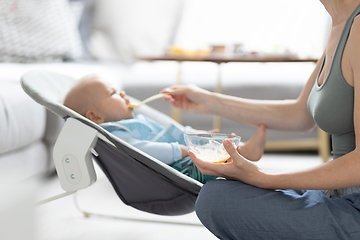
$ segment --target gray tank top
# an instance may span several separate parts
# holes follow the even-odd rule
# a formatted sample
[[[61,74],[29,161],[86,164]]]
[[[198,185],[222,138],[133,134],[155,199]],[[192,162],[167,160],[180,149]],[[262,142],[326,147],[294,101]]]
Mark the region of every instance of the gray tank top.
[[[333,152],[334,159],[339,157],[352,151],[355,149],[355,138],[353,117],[354,103],[354,89],[346,81],[342,73],[341,64],[343,53],[350,31],[354,19],[360,12],[360,4],[350,16],[345,25],[337,47],[335,51],[334,55],[328,75],[320,87],[318,83],[318,79],[324,65],[326,56],[325,57],[318,75],[307,102],[308,108],[318,126],[323,130],[331,135]],[[343,189],[331,190],[325,190],[324,193],[328,196],[332,196],[341,197],[354,192],[360,192],[360,186]]]

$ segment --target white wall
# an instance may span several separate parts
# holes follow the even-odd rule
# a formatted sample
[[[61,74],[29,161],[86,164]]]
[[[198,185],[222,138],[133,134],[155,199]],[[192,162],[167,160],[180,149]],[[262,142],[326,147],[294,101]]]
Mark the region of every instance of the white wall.
[[[303,57],[318,57],[322,54],[324,46],[330,19],[322,4],[317,0],[204,0],[187,0],[184,13],[180,27],[174,43],[183,47],[194,48],[199,48],[213,44],[225,44],[242,43],[247,51],[281,52],[287,49]]]

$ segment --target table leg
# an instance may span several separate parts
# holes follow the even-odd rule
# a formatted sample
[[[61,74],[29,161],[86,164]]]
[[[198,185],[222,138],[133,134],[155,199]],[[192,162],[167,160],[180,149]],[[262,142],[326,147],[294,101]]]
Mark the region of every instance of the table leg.
[[[330,154],[330,144],[329,135],[325,132],[319,128],[317,129],[318,139],[318,148],[319,154],[323,160],[325,162],[327,162],[329,160]]]
[[[222,89],[221,72],[221,63],[217,63],[218,65],[218,73],[217,80],[215,88],[215,92],[218,93],[222,93]],[[220,133],[221,131],[221,117],[215,115],[213,119],[213,129],[219,129]]]
[[[171,117],[176,121],[180,123],[181,123],[181,110],[175,107],[171,107]],[[175,85],[181,85],[182,83],[182,65],[181,67],[182,62],[180,60],[178,63],[178,69],[177,76],[176,80]]]

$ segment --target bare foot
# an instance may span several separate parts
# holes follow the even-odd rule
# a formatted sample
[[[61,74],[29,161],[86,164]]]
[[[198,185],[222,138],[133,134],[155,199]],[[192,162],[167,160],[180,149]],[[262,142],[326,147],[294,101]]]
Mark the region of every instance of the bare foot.
[[[239,145],[238,150],[239,153],[246,158],[252,161],[258,161],[262,157],[265,147],[267,135],[266,137],[266,130],[264,125],[260,125],[256,133],[246,142]]]

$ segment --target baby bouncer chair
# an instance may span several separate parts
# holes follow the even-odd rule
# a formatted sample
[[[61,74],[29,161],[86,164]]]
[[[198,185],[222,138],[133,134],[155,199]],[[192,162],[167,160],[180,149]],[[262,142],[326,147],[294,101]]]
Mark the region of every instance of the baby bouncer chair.
[[[167,165],[130,145],[79,114],[63,105],[62,101],[69,89],[75,84],[76,80],[68,76],[52,72],[35,70],[25,73],[21,79],[22,88],[34,100],[66,120],[54,147],[53,155],[56,169],[62,188],[69,194],[90,187],[97,179],[93,163],[94,159],[108,179],[116,193],[123,203],[139,210],[154,214],[171,216],[187,214],[194,211],[195,200],[203,184],[179,172]],[[136,113],[141,113],[157,121],[165,126],[172,124],[182,128],[183,126],[164,114],[144,104],[141,108],[136,109]],[[130,97],[133,103],[138,101]]]

